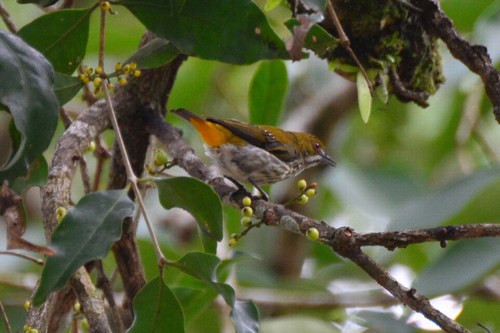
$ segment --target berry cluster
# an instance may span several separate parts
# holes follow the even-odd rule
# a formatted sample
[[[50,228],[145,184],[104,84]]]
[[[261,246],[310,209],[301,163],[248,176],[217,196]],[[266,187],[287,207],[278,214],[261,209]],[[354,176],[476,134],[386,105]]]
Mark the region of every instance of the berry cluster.
[[[102,66],[97,66],[95,69],[84,65],[82,72],[79,77],[81,81],[85,84],[92,82],[94,89],[94,94],[98,94],[102,89],[103,80],[105,80],[107,85],[107,89],[114,89],[114,84],[110,82],[110,78],[117,77],[117,81],[119,85],[124,86],[128,83],[127,77],[122,76],[120,75],[124,75],[137,78],[142,75],[141,71],[137,69],[137,63],[133,62],[128,64],[123,65],[120,63],[118,63],[114,66],[115,72],[108,75],[104,73]]]

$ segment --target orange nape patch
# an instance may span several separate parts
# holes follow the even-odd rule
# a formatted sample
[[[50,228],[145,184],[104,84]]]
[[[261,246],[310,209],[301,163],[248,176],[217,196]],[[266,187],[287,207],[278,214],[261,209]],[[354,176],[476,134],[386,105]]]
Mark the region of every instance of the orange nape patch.
[[[233,135],[230,131],[222,126],[212,122],[203,119],[191,118],[189,120],[197,130],[206,144],[211,147],[218,147],[223,144],[228,143]]]

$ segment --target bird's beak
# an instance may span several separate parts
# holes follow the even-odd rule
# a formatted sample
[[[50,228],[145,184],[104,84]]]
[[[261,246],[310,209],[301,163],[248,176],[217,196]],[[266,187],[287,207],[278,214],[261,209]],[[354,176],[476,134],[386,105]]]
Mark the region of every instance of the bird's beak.
[[[334,167],[336,166],[336,162],[328,155],[322,150],[321,149],[320,154],[323,158],[323,159],[327,161],[328,163],[329,164]]]

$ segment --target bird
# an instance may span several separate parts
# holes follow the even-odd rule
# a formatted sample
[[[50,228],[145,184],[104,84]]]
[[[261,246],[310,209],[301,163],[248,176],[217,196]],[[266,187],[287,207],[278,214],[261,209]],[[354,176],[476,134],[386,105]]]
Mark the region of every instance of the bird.
[[[188,110],[181,108],[171,111],[175,114],[191,123],[204,141],[206,154],[213,162],[217,173],[227,178],[241,188],[240,182],[253,185],[260,193],[263,199],[268,200],[268,196],[261,187],[262,185],[273,184],[297,175],[307,168],[318,165],[321,161],[335,167],[336,163],[326,152],[324,145],[316,136],[307,133],[286,131],[274,126],[264,125],[254,125],[231,119],[225,119],[203,118]]]

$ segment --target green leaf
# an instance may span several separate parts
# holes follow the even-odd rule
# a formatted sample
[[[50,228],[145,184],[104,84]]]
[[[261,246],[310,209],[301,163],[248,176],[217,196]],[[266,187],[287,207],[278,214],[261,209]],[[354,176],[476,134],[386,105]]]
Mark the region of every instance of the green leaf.
[[[133,303],[134,312],[136,315],[133,323],[127,333],[140,333],[144,332],[153,333],[181,333],[185,332],[184,325],[184,313],[178,300],[161,278],[155,278],[144,286],[135,297]]]
[[[500,251],[500,242],[494,238],[483,238],[479,239],[462,240],[444,249],[443,255],[426,268],[419,276],[415,282],[414,286],[418,292],[430,296],[456,292],[474,284],[474,285],[488,273],[498,266],[500,259],[498,255]]]
[[[207,286],[204,288],[176,287],[172,287],[172,291],[178,300],[182,307],[184,314],[186,323],[191,323],[191,321],[212,306],[213,302],[218,295],[218,294],[212,287]]]
[[[358,99],[358,103],[361,116],[364,123],[368,122],[371,112],[372,98],[370,90],[367,82],[361,71],[358,71],[356,81]]]
[[[266,17],[256,5],[251,0],[220,0],[216,2],[200,0],[145,0],[141,1],[131,0],[122,0],[117,3],[126,6],[151,32],[170,41],[182,52],[188,55],[235,64],[248,64],[264,59],[288,59],[289,57],[283,42],[272,30]]]
[[[391,229],[396,229],[400,230],[433,227],[445,224],[449,224],[450,221],[455,221],[455,217],[460,213],[467,217],[467,212],[462,211],[475,198],[479,198],[484,191],[494,185],[498,186],[500,181],[500,169],[491,169],[477,172],[473,174],[455,181],[448,185],[434,192],[417,199],[410,201],[401,208],[391,219]],[[481,203],[477,202],[476,212],[481,212]]]
[[[40,155],[31,165],[26,176],[22,177],[16,178],[10,186],[16,193],[22,193],[27,189],[31,187],[37,186],[41,187],[45,185],[48,177],[48,165],[43,155]]]
[[[277,125],[280,116],[283,108],[284,99],[288,84],[288,80],[286,67],[283,61],[277,60],[272,61],[264,61],[260,63],[253,77],[250,88],[249,97],[249,102],[250,122],[256,124]]]
[[[221,295],[229,306],[233,307],[235,300],[235,293],[231,286],[221,283],[216,282],[216,269],[220,262],[218,257],[210,254],[197,252],[188,253],[176,262],[170,263],[170,265],[177,268],[187,274],[209,285],[210,286]]]
[[[15,136],[19,137],[19,141],[15,140],[18,144],[12,156],[0,169],[0,179],[11,180],[18,176],[25,174],[31,164],[49,145],[57,125],[59,103],[53,91],[53,69],[49,62],[40,54],[19,38],[0,30],[0,80],[5,83],[0,86],[0,105],[6,107],[12,116],[15,126]]]
[[[58,99],[61,106],[65,104],[71,100],[80,90],[84,85],[80,78],[71,76],[66,74],[56,72],[55,75],[54,91]]]
[[[88,40],[89,30],[89,19],[93,9],[65,9],[49,13],[42,16],[29,23],[19,30],[18,35],[29,44],[41,52],[51,62],[54,67],[55,71],[67,74],[72,74],[81,62],[85,55]]]
[[[56,251],[56,255],[48,258],[42,273],[40,285],[33,299],[33,303],[36,307],[42,304],[51,292],[61,289],[72,275],[83,265],[89,261],[105,257],[113,243],[120,238],[122,221],[125,217],[133,215],[134,204],[127,196],[125,191],[119,190],[111,190],[104,192],[95,192],[83,197],[75,207],[69,210],[63,220],[53,233],[51,245]]]
[[[200,229],[214,240],[218,241],[222,240],[223,232],[222,224],[223,220],[222,213],[222,205],[220,199],[211,187],[196,179],[188,177],[177,177],[175,178],[155,180],[159,191],[159,198],[161,205],[167,209],[178,207],[190,212],[196,220]],[[207,240],[202,238],[204,245],[210,247],[212,253],[214,249],[210,245],[206,244]]]
[[[259,332],[259,324],[258,322],[259,316],[257,308],[253,302],[249,301],[243,301],[237,300],[230,314],[230,317],[238,333],[255,333]]]
[[[264,7],[265,11],[270,11],[275,8],[279,6],[282,1],[283,0],[266,0],[265,6]]]
[[[26,4],[31,3],[39,5],[42,7],[47,7],[56,3],[59,0],[18,0],[16,1],[20,4]]]
[[[180,52],[173,44],[166,40],[162,38],[155,38],[149,42],[145,45],[138,49],[125,63],[129,63],[136,62],[139,68],[156,68],[164,65],[168,63],[174,59]]]

